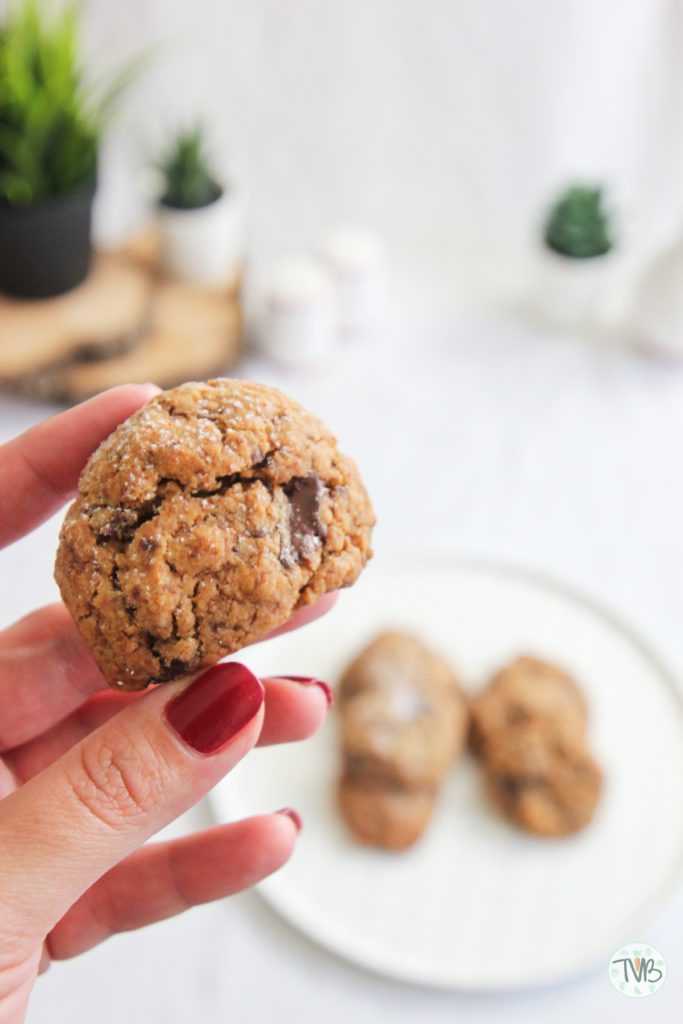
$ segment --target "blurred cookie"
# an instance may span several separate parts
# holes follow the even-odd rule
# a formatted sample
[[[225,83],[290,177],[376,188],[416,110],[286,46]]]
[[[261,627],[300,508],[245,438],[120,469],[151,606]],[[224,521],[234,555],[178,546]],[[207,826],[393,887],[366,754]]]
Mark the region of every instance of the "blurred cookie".
[[[370,785],[344,777],[339,784],[339,806],[346,821],[358,839],[367,844],[398,851],[410,847],[421,836],[431,817],[434,804],[434,794],[428,789],[413,790]]]
[[[585,700],[577,684],[569,674],[556,665],[531,656],[521,656],[496,674],[485,691],[478,696],[471,706],[470,740],[472,747],[477,753],[501,731],[531,723],[544,721],[553,723],[561,720],[565,728],[574,728],[582,737],[586,727],[587,713]]]
[[[523,828],[542,836],[561,836],[577,831],[589,823],[597,806],[602,782],[601,772],[582,739],[571,729],[550,727],[547,723],[536,722],[498,734],[497,745],[490,750],[484,762],[485,777],[491,798],[510,819]]]
[[[340,682],[339,697],[343,759],[339,798],[343,815],[360,840],[399,850],[414,843],[426,826],[446,771],[465,744],[468,711],[458,682],[450,666],[411,635],[389,631],[377,637],[349,666]]]
[[[497,674],[483,693],[472,702],[470,738],[472,747],[481,758],[489,792],[493,800],[508,817],[522,827],[539,835],[561,836],[582,828],[591,820],[600,796],[602,775],[586,744],[587,710],[585,700],[576,682],[559,667],[532,657],[521,657]]]
[[[323,593],[353,584],[371,553],[372,506],[354,463],[339,451],[335,440],[322,423],[278,390],[245,381],[221,379],[188,384],[160,394],[116,429],[91,457],[80,479],[77,498],[68,510],[61,532],[55,574],[63,599],[110,685],[136,690],[198,671],[285,623],[296,608],[313,602]]]

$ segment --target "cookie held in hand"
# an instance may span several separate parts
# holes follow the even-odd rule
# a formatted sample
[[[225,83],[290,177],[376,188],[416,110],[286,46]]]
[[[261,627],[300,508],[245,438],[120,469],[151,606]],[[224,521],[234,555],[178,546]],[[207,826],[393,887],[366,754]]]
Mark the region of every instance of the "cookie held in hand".
[[[353,584],[371,554],[370,539],[374,519],[371,504],[354,463],[339,452],[335,439],[319,420],[279,391],[260,384],[230,379],[186,384],[157,396],[114,431],[89,459],[62,528],[54,573],[63,599],[110,685],[130,691],[197,672],[284,624],[298,607],[314,602],[323,594]]]

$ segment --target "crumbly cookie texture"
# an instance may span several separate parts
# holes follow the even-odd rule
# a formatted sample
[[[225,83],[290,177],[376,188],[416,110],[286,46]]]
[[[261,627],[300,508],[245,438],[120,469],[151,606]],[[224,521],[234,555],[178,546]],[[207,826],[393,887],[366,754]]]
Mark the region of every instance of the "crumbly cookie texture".
[[[108,682],[117,688],[133,690],[180,677],[210,665],[286,622],[294,611],[330,591],[353,584],[371,554],[372,506],[353,461],[339,452],[336,441],[320,421],[282,393],[265,385],[230,379],[187,384],[160,394],[116,429],[91,457],[80,479],[77,497],[68,511],[61,532],[55,574],[63,598]]]
[[[446,772],[466,741],[467,705],[451,667],[414,637],[400,632],[386,632],[375,638],[347,668],[339,687],[343,761],[339,792],[340,807],[347,821],[359,840],[392,849],[403,849],[415,842],[426,827]]]
[[[493,802],[513,821],[524,829],[543,836],[562,836],[576,831],[590,822],[598,804],[602,785],[602,773],[586,745],[587,712],[585,700],[576,682],[563,669],[544,661],[526,656],[518,659],[497,674],[486,689],[472,704],[470,737],[473,749],[481,758],[488,790]]]

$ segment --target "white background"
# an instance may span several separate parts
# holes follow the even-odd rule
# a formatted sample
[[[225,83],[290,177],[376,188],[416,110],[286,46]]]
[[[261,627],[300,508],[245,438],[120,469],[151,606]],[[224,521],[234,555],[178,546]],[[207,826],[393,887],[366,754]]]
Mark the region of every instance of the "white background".
[[[387,237],[402,288],[392,325],[376,339],[345,350],[328,366],[295,376],[251,360],[242,372],[279,384],[323,416],[361,465],[381,518],[376,537],[378,556],[409,551],[462,551],[504,556],[555,572],[628,614],[678,666],[683,665],[683,457],[683,375],[673,367],[548,336],[501,313],[473,314],[471,306],[498,308],[533,291],[534,238],[545,201],[574,174],[606,182],[620,215],[620,244],[603,314],[618,324],[628,313],[638,275],[660,249],[677,240],[683,219],[682,8],[675,0],[479,0],[316,0],[119,0],[91,0],[87,6],[88,51],[98,68],[159,39],[171,39],[129,97],[103,156],[99,233],[111,239],[134,220],[146,184],[144,167],[170,128],[201,110],[216,133],[218,153],[237,165],[252,200],[251,267],[255,275],[289,249],[310,245],[333,221],[357,219],[373,224]],[[541,1022],[674,1020],[683,996],[682,892],[644,934],[623,939],[652,942],[668,958],[669,980],[644,1006],[621,997],[609,986],[606,963],[581,980],[537,992],[490,996],[427,992],[381,980],[338,961],[294,933],[252,893],[112,942],[72,963],[54,966],[39,984],[30,1017],[34,1023],[212,1021],[258,1024],[286,1015],[304,1022],[498,1021]],[[51,578],[57,523],[0,556],[0,623],[56,596]],[[4,398],[0,407],[0,440],[45,414],[46,408]],[[180,828],[207,821],[201,810]]]
[[[683,218],[683,76],[679,58],[683,41],[683,7],[675,0],[480,0],[475,4],[459,0],[223,0],[89,0],[88,46],[96,66],[109,66],[155,42],[147,72],[128,97],[116,124],[104,169],[108,208],[99,225],[105,235],[117,234],[135,191],[129,169],[143,169],[176,126],[200,115],[214,136],[219,155],[239,165],[252,199],[252,251],[257,267],[297,246],[311,245],[329,224],[350,219],[372,223],[386,235],[405,274],[411,299],[451,306],[475,295],[499,301],[533,292],[534,244],[547,202],[573,177],[605,183],[618,218],[619,247],[603,315],[618,321],[628,313],[636,281],[658,251],[679,240]]]

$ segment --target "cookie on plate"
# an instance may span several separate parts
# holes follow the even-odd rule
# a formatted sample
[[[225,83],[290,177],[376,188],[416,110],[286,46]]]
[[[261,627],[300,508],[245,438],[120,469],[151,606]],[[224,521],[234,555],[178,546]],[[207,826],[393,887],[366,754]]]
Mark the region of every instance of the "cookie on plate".
[[[519,657],[499,671],[471,706],[470,743],[475,752],[481,753],[487,742],[496,738],[499,731],[537,721],[561,722],[568,728],[574,728],[582,737],[586,731],[587,711],[585,699],[574,679],[560,667],[535,657],[525,655]]]
[[[533,723],[521,729],[512,729],[498,736],[498,744],[483,763],[489,793],[493,801],[510,819],[523,828],[540,836],[562,836],[579,830],[590,822],[597,806],[602,780],[601,772],[583,740],[570,729],[563,728],[549,729],[547,723]]]
[[[458,682],[450,666],[411,635],[389,631],[376,637],[347,668],[339,688],[343,766],[339,789],[340,807],[345,818],[359,840],[391,849],[403,849],[413,844],[421,835],[431,815],[444,775],[465,744],[467,720],[466,704]]]
[[[598,804],[602,785],[602,774],[588,748],[586,739],[587,711],[585,699],[574,679],[559,667],[532,657],[521,657],[497,674],[483,693],[472,702],[470,743],[481,759],[490,797],[507,817],[524,829],[543,836],[562,836],[579,830],[590,822]]]
[[[372,506],[354,463],[339,451],[336,440],[321,422],[281,392],[263,385],[228,378],[184,385],[158,395],[116,429],[89,459],[62,528],[55,573],[63,598],[109,684],[134,691],[201,670],[285,623],[296,609],[333,590],[353,584],[371,554]]]

